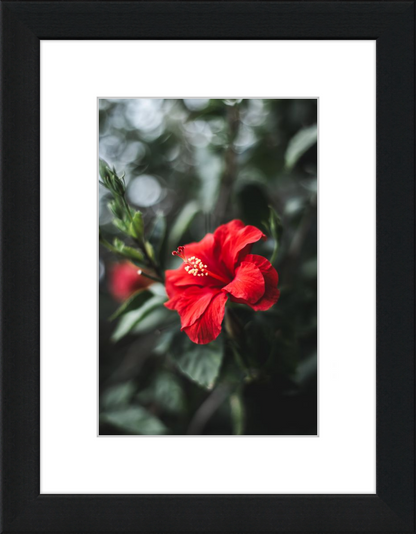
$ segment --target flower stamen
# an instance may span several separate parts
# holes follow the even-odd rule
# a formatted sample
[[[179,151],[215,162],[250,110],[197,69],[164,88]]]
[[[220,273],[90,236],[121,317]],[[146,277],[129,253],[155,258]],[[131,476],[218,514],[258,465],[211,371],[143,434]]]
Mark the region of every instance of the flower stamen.
[[[184,254],[185,248],[184,246],[179,246],[176,251],[174,251],[173,250],[172,255],[180,257],[183,261],[186,261]]]
[[[186,259],[185,252],[185,247],[181,246],[177,250],[172,252],[172,255],[180,257],[184,261],[185,265],[184,269],[188,274],[193,276],[198,277],[210,276],[218,280],[227,284],[229,281],[224,278],[209,271],[206,264],[203,263],[201,259],[194,256]]]
[[[185,271],[191,275],[200,277],[209,275],[209,272],[206,270],[208,266],[204,264],[200,258],[193,256],[185,260]]]

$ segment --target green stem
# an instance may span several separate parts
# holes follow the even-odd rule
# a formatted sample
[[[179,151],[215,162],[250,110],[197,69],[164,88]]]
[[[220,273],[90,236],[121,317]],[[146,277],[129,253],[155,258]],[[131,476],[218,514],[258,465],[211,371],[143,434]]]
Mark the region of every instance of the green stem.
[[[100,234],[99,238],[99,242],[105,247],[112,252],[116,254],[120,255],[124,257],[124,255],[122,254],[112,245],[105,239]]]
[[[140,273],[141,275],[151,279],[157,282],[163,283],[163,278],[161,277],[156,277],[147,273],[142,270],[141,266],[137,264],[137,262],[126,256],[112,245],[104,238],[100,235],[99,242],[109,250],[114,253],[124,258],[128,258],[133,263],[139,267]],[[146,257],[148,257],[147,254]]]
[[[238,105],[237,103],[236,105],[227,109],[228,143],[224,156],[225,162],[225,167],[221,178],[220,189],[216,206],[214,210],[214,214],[216,218],[220,223],[224,222],[224,218],[228,212],[229,205],[231,197],[231,190],[237,175],[237,156],[234,145],[235,140],[238,134],[240,121],[240,115]]]
[[[159,267],[149,255],[146,249],[143,238],[140,240],[133,237],[134,241],[138,247],[143,253],[145,256],[148,264],[156,273],[160,279],[160,280],[163,284],[164,278],[163,273]],[[127,214],[131,222],[133,222],[133,217],[128,203],[126,199],[125,192],[119,195],[125,211]]]
[[[244,434],[245,419],[244,406],[243,399],[242,401],[241,391],[236,391],[230,395],[230,402],[232,422],[234,435],[240,435]]]
[[[243,355],[244,351],[245,340],[244,329],[242,324],[234,312],[228,307],[226,307],[225,320],[225,332],[227,333],[236,363],[249,378],[253,380],[253,376],[250,370],[249,363]]]
[[[121,196],[124,206],[125,210],[127,213],[129,217],[131,222],[133,222],[133,217],[131,213],[130,208],[128,204],[124,194]]]
[[[139,275],[146,277],[154,281],[158,282],[162,282],[162,280],[161,279],[143,271],[142,269],[139,269],[138,272]]]
[[[157,274],[163,283],[164,278],[163,273],[159,267],[149,255],[146,249],[145,244],[143,239],[139,239],[133,238],[138,247],[142,251],[146,258],[149,265]],[[122,198],[125,208],[126,212],[127,212],[131,222],[133,222],[133,217],[131,213],[130,209],[124,194]]]
[[[276,240],[272,255],[270,259],[270,262],[273,266],[275,262],[277,257],[278,251],[278,245],[277,240]]]
[[[164,278],[164,276],[162,271],[148,253],[144,244],[143,242],[140,246],[140,244],[138,243],[148,262],[150,267],[154,270],[160,279],[160,280],[163,284]]]
[[[144,254],[150,267],[155,271],[162,282],[164,278],[163,274],[159,267],[149,255],[147,251],[143,240],[132,238],[138,247]],[[124,195],[121,196],[124,206],[125,210],[129,217],[131,222],[133,222],[133,217],[131,213],[130,208]]]

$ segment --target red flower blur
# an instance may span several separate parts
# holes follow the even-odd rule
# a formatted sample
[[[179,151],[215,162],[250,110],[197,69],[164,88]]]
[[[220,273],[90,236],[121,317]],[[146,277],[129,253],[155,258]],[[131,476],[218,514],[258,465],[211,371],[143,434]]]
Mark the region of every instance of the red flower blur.
[[[110,271],[109,290],[114,299],[119,301],[123,301],[130,297],[133,293],[146,288],[153,283],[151,280],[139,274],[138,273],[139,268],[129,261],[119,263],[115,264],[111,267]]]
[[[165,306],[180,313],[182,329],[194,343],[203,344],[211,342],[219,335],[228,297],[234,302],[246,304],[257,311],[265,311],[277,302],[280,292],[277,288],[278,280],[277,272],[266,258],[250,253],[252,244],[267,237],[255,226],[245,226],[240,220],[234,220],[217,228],[214,234],[208,234],[199,242],[180,247],[173,254],[179,256],[184,262],[178,269],[166,271],[166,289],[169,299]]]

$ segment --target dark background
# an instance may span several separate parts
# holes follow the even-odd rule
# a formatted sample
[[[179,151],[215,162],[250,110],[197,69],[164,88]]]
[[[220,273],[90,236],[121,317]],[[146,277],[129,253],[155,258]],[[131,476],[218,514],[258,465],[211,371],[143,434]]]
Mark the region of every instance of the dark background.
[[[128,201],[143,213],[146,231],[164,268],[176,267],[170,252],[179,245],[201,240],[205,233],[234,218],[259,227],[268,234],[269,205],[279,214],[282,226],[275,266],[279,274],[280,301],[267,312],[255,312],[240,305],[237,312],[244,325],[247,355],[256,380],[244,381],[237,388],[228,386],[238,374],[232,354],[223,334],[207,347],[195,346],[181,332],[177,314],[161,306],[150,313],[124,336],[117,336],[117,321],[108,321],[118,305],[109,292],[109,274],[118,257],[100,247],[100,434],[273,434],[294,435],[317,434],[317,148],[316,141],[317,101],[313,99],[245,100],[223,100],[101,99],[100,104],[100,156],[120,173],[126,172]],[[100,227],[108,239],[119,235],[107,206],[110,198],[106,189],[100,185]],[[184,363],[188,354],[202,362],[207,362],[207,348],[215,352],[201,372],[190,372]],[[270,259],[275,244],[272,236],[264,244],[256,245],[253,251]],[[208,417],[200,415],[203,406],[212,406]]]

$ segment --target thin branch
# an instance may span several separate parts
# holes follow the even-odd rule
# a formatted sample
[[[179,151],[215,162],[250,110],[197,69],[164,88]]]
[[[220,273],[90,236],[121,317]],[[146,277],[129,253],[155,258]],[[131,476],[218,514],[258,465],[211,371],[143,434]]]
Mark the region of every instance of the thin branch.
[[[150,274],[146,272],[141,269],[139,269],[138,272],[139,275],[146,277],[154,281],[158,282],[162,282],[162,280],[161,279]]]
[[[236,178],[237,168],[237,155],[234,146],[234,142],[238,134],[240,122],[240,116],[237,103],[235,106],[227,108],[227,113],[228,133],[229,139],[228,146],[225,152],[225,169],[222,177],[217,204],[214,215],[217,220],[216,222],[222,223],[228,211],[228,208],[230,201],[232,185]]]
[[[282,277],[289,286],[292,282],[294,274],[297,271],[292,267],[297,261],[303,249],[304,244],[309,234],[314,216],[316,212],[316,194],[311,198],[309,206],[306,209],[294,235],[284,262],[279,269],[286,273]]]
[[[229,394],[229,388],[223,385],[219,385],[205,400],[197,410],[189,425],[187,433],[189,435],[200,435],[209,420],[225,400]]]
[[[134,259],[124,254],[115,247],[104,238],[100,234],[99,241],[102,245],[115,254],[129,260],[139,268],[138,273],[142,275],[155,281],[163,283],[163,277],[156,277],[142,270],[142,266]]]

